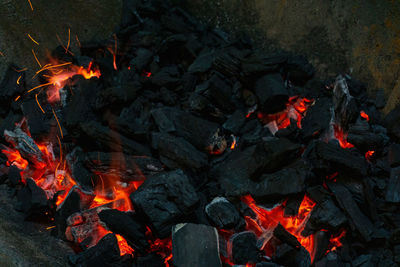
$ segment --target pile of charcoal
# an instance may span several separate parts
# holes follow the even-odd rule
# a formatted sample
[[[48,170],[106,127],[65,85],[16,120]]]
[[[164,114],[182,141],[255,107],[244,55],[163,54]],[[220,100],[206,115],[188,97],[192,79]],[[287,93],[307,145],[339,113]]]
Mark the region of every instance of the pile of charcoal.
[[[268,266],[395,266],[400,263],[400,143],[400,105],[385,117],[379,112],[385,105],[384,91],[378,91],[374,99],[367,95],[365,86],[344,73],[324,82],[315,77],[313,67],[304,57],[283,51],[271,53],[258,49],[244,36],[231,36],[221,30],[208,27],[183,10],[163,0],[125,0],[123,4],[121,25],[109,39],[82,43],[79,52],[61,46],[54,49],[46,65],[36,72],[39,86],[30,85],[32,79],[16,66],[10,66],[0,85],[0,130],[1,134],[0,181],[14,189],[19,211],[25,213],[27,219],[49,224],[53,235],[70,243],[76,251],[76,255],[65,255],[71,265],[78,266],[230,266],[239,265],[263,267]]]

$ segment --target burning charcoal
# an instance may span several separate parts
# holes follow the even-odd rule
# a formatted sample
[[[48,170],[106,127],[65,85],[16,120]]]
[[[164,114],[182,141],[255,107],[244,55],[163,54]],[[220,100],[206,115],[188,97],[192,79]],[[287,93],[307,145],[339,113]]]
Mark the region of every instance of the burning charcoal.
[[[305,188],[305,181],[308,175],[308,171],[307,167],[304,163],[300,162],[292,166],[283,169],[274,173],[267,174],[263,174],[259,179],[260,182],[256,183],[253,188],[249,191],[256,201],[278,201],[287,196],[297,194],[303,192]]]
[[[234,228],[239,230],[245,223],[243,219],[233,204],[230,203],[226,198],[222,197],[216,197],[205,207],[205,211],[209,219],[214,225],[220,229],[230,229]]]
[[[120,180],[125,182],[134,181],[143,181],[147,175],[151,175],[163,171],[163,167],[161,163],[156,159],[149,157],[141,157],[129,156],[122,153],[116,152],[107,153],[101,152],[89,152],[84,159],[84,163],[85,167],[93,172],[104,173],[111,177],[115,177],[116,180]]]
[[[320,259],[324,257],[328,249],[328,247],[330,243],[329,237],[330,237],[328,232],[324,231],[320,230],[322,231],[317,231],[314,235],[314,242],[313,257],[312,257],[314,262],[318,262]]]
[[[62,239],[66,239],[65,234],[65,233],[67,226],[67,218],[73,214],[80,211],[80,197],[79,193],[75,190],[71,189],[64,201],[57,208],[55,215],[55,223],[56,227],[54,232],[53,233],[57,236]]]
[[[8,175],[8,180],[10,181],[11,185],[15,187],[17,185],[21,184],[22,182],[21,171],[17,166],[13,165],[12,164],[9,168]]]
[[[157,133],[153,133],[152,138],[153,147],[158,150],[161,157],[161,161],[168,167],[171,169],[182,168],[199,169],[205,167],[208,163],[208,159],[206,155],[198,151],[188,142],[182,138],[178,138],[168,134]]]
[[[276,227],[273,229],[272,233],[274,238],[278,239],[281,243],[285,243],[293,247],[294,248],[300,248],[301,246],[300,242],[298,241],[296,237],[291,234],[279,223],[278,223]]]
[[[201,95],[205,97],[210,101],[217,107],[227,112],[233,112],[234,108],[233,104],[231,100],[232,94],[232,85],[228,83],[226,79],[222,75],[214,74],[209,80],[202,84],[196,87],[196,92]]]
[[[282,77],[278,72],[274,74],[269,74],[262,77],[256,81],[255,85],[255,89],[254,89],[259,101],[260,110],[266,114],[278,112],[285,109],[289,96]]]
[[[331,190],[340,206],[346,213],[351,223],[352,228],[358,231],[362,237],[367,242],[371,240],[371,236],[374,231],[374,227],[370,220],[363,214],[357,205],[352,196],[349,190],[344,186],[338,183],[328,183],[329,190]]]
[[[237,234],[233,235],[230,241],[228,241],[232,243],[232,261],[236,264],[257,263],[261,257],[261,253],[257,247],[257,240],[256,235],[252,232],[242,232]]]
[[[16,71],[22,69],[14,65],[10,65],[7,70],[3,77],[4,77],[0,84],[0,111],[0,115],[5,116],[8,111],[10,106],[18,96],[22,94],[25,89],[25,72]]]
[[[39,219],[50,218],[50,213],[52,213],[49,201],[48,200],[45,192],[41,187],[37,186],[34,180],[29,177],[26,181],[26,186],[21,189],[18,193],[17,196],[19,207],[26,215],[26,219],[32,219],[34,220]]]
[[[108,229],[114,233],[119,234],[125,238],[130,246],[136,250],[143,252],[149,245],[146,239],[145,233],[146,231],[145,227],[134,220],[132,216],[127,213],[123,212],[113,209],[105,209],[99,213],[99,217],[101,221],[105,223]]]
[[[334,105],[334,121],[336,125],[346,131],[351,122],[352,123],[356,121],[359,116],[359,111],[355,99],[350,95],[348,84],[347,86],[346,80],[343,76],[339,75],[336,79],[334,89],[333,91],[334,93],[333,101]]]
[[[77,255],[73,255],[69,256],[69,260],[72,265],[77,266],[130,266],[129,262],[127,262],[125,258],[121,257],[117,239],[114,234],[107,234],[99,241],[97,245],[84,251]]]
[[[246,120],[246,113],[242,110],[236,110],[225,122],[223,125],[223,128],[228,131],[236,135],[238,134],[244,124]]]
[[[365,153],[370,150],[376,151],[377,150],[381,150],[384,145],[384,140],[382,136],[372,132],[367,121],[358,120],[356,124],[352,125],[349,129],[348,134],[347,141],[356,146],[360,151]]]
[[[320,229],[328,229],[336,231],[341,227],[347,222],[347,218],[335,204],[331,199],[327,199],[321,203],[317,203],[315,207],[312,210],[310,216],[302,233],[305,237],[309,235]]]
[[[165,238],[170,234],[171,226],[182,221],[182,218],[188,215],[192,212],[193,208],[199,199],[187,176],[180,170],[162,173],[147,178],[145,182],[134,192],[130,196],[133,204],[137,212],[146,216],[152,227],[160,238]]]
[[[275,254],[273,258],[274,261],[285,266],[307,267],[311,266],[311,260],[310,255],[307,250],[303,247],[300,247],[300,249],[297,249],[287,244],[282,244],[277,247]]]
[[[389,147],[388,156],[388,160],[392,168],[400,166],[400,144],[393,144]]]
[[[92,191],[95,184],[99,181],[99,176],[94,173],[93,173],[87,169],[84,165],[85,154],[84,153],[81,148],[77,147],[76,149],[67,156],[67,162],[71,171],[72,175],[74,178],[84,190],[91,191]]]
[[[205,225],[188,223],[184,224],[180,224],[173,226],[172,233],[172,242],[173,262],[175,266],[189,266],[198,267],[205,266],[216,267],[221,266],[221,260],[219,255],[218,234],[217,230],[213,227]]]
[[[387,186],[387,190],[386,194],[385,199],[387,202],[398,203],[400,203],[400,167],[395,168],[391,169],[389,182]]]
[[[105,148],[110,151],[119,152],[124,152],[131,155],[133,154],[138,155],[151,155],[150,148],[131,139],[126,138],[115,131],[103,126],[99,123],[95,121],[89,121],[91,122],[81,123],[80,126],[82,130],[91,140],[95,141],[96,145],[101,148]]]
[[[391,137],[397,142],[400,142],[400,126],[398,122],[400,121],[400,105],[397,105],[394,109],[387,114],[384,120],[385,127],[387,128],[388,134]]]
[[[205,120],[194,116],[185,112],[172,108],[162,108],[160,112],[163,112],[169,120],[173,123],[175,127],[175,131],[176,135],[184,138],[200,150],[205,151],[212,153],[221,153],[225,150],[226,146],[226,141],[224,137],[220,135],[220,129],[218,124],[211,122]],[[156,125],[161,129],[164,125]]]
[[[323,97],[325,98],[320,98],[315,101],[315,104],[310,107],[307,111],[306,116],[302,119],[301,124],[302,128],[301,131],[302,135],[305,140],[309,140],[314,137],[318,137],[322,135],[327,132],[329,128],[332,115],[330,109],[332,102],[331,98]]]
[[[359,178],[366,176],[367,170],[365,159],[360,154],[359,156],[346,149],[342,149],[338,144],[331,142],[327,143],[320,141],[315,141],[310,144],[306,150],[303,155],[312,163],[316,172],[324,176],[329,175],[336,172],[349,174]]]
[[[290,56],[292,57],[288,57],[288,59],[284,67],[285,72],[287,72],[288,80],[289,80],[295,84],[304,85],[308,80],[312,78],[315,72],[315,71],[314,67],[310,64],[306,58],[302,56]]]

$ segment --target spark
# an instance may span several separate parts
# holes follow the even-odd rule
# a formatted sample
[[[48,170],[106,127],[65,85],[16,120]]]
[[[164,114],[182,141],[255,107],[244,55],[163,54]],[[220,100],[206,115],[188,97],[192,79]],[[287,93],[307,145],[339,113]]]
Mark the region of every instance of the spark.
[[[38,94],[39,93],[35,94],[35,98],[38,106],[42,112],[42,113],[46,113],[45,112],[41,106],[38,100]]]
[[[78,47],[81,47],[81,44],[79,40],[77,35],[75,35]]]
[[[56,38],[57,38],[61,46],[69,53],[73,56],[75,55],[70,51],[68,51],[67,47],[65,47],[58,34],[56,34]]]
[[[21,96],[17,96],[14,101],[15,101],[15,102],[19,100]]]
[[[66,49],[66,52],[64,53],[67,53],[70,45],[70,28],[68,28],[68,41]]]
[[[23,72],[29,69],[27,68],[25,68],[18,70],[14,68],[12,69],[17,72],[19,72],[17,73]]]
[[[30,0],[28,0],[31,10],[34,11],[34,9]]]
[[[116,71],[117,69],[116,63],[117,47],[117,38],[115,34],[113,35],[115,42],[115,44],[113,58],[113,66]]]
[[[20,75],[17,80],[16,83],[19,85],[20,84],[20,80],[22,76],[23,75]]]
[[[52,111],[56,120],[57,124],[58,124],[61,136],[61,138],[63,138],[63,134],[61,126],[54,110],[53,108]]]
[[[32,38],[30,34],[27,34],[30,39],[36,44],[39,45],[39,44],[33,37]]]
[[[47,227],[46,230],[49,230],[55,228],[57,226],[49,226],[51,227]]]
[[[28,89],[28,93],[39,88],[53,84],[51,83],[45,83],[47,84],[42,84],[33,88],[29,90]]]
[[[40,67],[41,69],[42,67],[42,66],[35,53],[33,49],[32,48],[32,52],[34,57],[36,61]]]

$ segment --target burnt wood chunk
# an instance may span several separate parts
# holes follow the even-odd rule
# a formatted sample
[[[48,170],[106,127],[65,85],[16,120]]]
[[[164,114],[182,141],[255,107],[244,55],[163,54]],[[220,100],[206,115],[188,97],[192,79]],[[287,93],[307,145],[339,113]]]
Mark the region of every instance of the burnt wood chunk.
[[[315,72],[314,68],[308,61],[304,56],[296,55],[294,56],[290,56],[284,66],[284,69],[288,76],[288,80],[289,80],[295,84],[300,85],[304,85],[308,80],[312,78]]]
[[[365,241],[369,242],[374,231],[374,227],[370,219],[363,214],[355,202],[351,193],[346,187],[342,185],[337,183],[333,183],[329,182],[328,186],[334,195],[341,208],[345,211],[353,229],[358,232]]]
[[[350,124],[355,122],[359,116],[359,110],[356,101],[356,99],[351,96],[347,82],[345,77],[340,75],[336,78],[333,91],[334,117],[334,122],[336,126],[340,127],[344,130],[347,131]]]
[[[225,122],[223,125],[223,128],[228,131],[234,134],[238,134],[244,124],[245,124],[246,120],[246,113],[242,110],[236,110]]]
[[[295,248],[299,249],[301,246],[300,242],[298,241],[296,237],[291,234],[279,223],[278,223],[276,227],[274,229],[272,233],[274,237],[275,238],[279,240],[280,242],[285,243]]]
[[[400,144],[393,144],[389,147],[388,156],[388,160],[392,168],[400,166]]]
[[[371,150],[375,151],[383,149],[384,143],[384,139],[381,135],[373,133],[369,126],[368,122],[364,121],[358,120],[356,124],[352,125],[349,129],[347,139],[348,143],[349,142],[359,149],[360,151],[364,153]]]
[[[335,204],[331,199],[326,199],[325,201],[316,204],[316,205],[312,210],[310,216],[302,233],[305,237],[321,229],[327,229],[331,230],[336,231],[341,227],[347,222],[347,218]]]
[[[15,165],[11,165],[9,168],[8,175],[8,179],[10,183],[14,186],[21,184],[22,184],[21,170],[16,166]]]
[[[276,248],[275,256],[274,254],[273,260],[278,263],[284,266],[307,267],[311,266],[311,258],[309,253],[304,247],[300,247],[300,249],[295,248],[285,243],[280,245]]]
[[[114,234],[107,234],[98,242],[96,246],[90,248],[76,255],[69,256],[69,260],[72,265],[77,266],[129,266],[128,262],[124,262],[125,260],[120,256],[120,252],[117,239]]]
[[[343,173],[354,176],[360,178],[366,176],[367,172],[367,167],[365,159],[361,154],[359,155],[353,153],[347,149],[342,149],[337,143],[333,142],[326,143],[322,141],[315,141],[309,145],[303,155],[312,163],[316,172],[322,175],[329,175],[336,172]]]
[[[391,169],[389,182],[387,186],[387,192],[386,190],[385,200],[388,202],[396,203],[400,203],[400,167],[396,167],[396,168]]]
[[[257,247],[257,240],[256,235],[252,232],[242,232],[237,234],[233,235],[230,241],[232,244],[232,259],[235,264],[239,264],[254,263],[258,262],[261,256],[261,253]]]
[[[301,124],[302,127],[301,132],[302,136],[305,140],[309,140],[313,138],[317,138],[322,135],[326,133],[329,129],[331,118],[332,117],[331,110],[332,102],[331,98],[325,97],[317,98],[314,105],[310,106],[306,112],[306,116],[302,119]]]
[[[161,157],[161,161],[168,167],[171,169],[182,168],[199,169],[205,167],[209,161],[205,153],[200,152],[191,144],[184,139],[179,137],[175,137],[166,133],[152,133],[152,143],[154,148],[157,149]],[[163,160],[164,157],[167,160]]]
[[[184,221],[185,216],[188,216],[192,211],[199,199],[195,190],[191,184],[188,177],[184,174],[182,170],[173,171],[157,174],[147,178],[145,182],[134,192],[130,196],[136,212],[144,215],[150,224],[150,225],[160,238],[166,238],[171,232],[171,227],[176,224]]]
[[[266,74],[273,72],[277,72],[282,64],[286,62],[288,56],[278,54],[274,54],[268,55],[260,51],[256,51],[247,57],[243,59],[241,64],[243,75],[247,78],[259,77]]]
[[[173,262],[175,266],[187,266],[200,267],[205,266],[214,267],[218,267],[222,266],[219,254],[219,247],[218,232],[214,227],[198,224],[187,223],[185,224],[178,224],[172,227],[172,244]]]
[[[123,212],[113,209],[106,209],[101,211],[98,215],[101,221],[105,223],[108,229],[112,231],[113,233],[118,234],[124,237],[132,248],[143,253],[148,246],[145,234],[146,231],[145,226],[135,221],[131,214]]]
[[[288,101],[289,95],[281,75],[278,73],[273,74],[269,74],[264,76],[260,78],[256,81],[254,90],[258,98],[261,111],[265,113],[274,113],[285,109],[287,101]]]
[[[279,171],[272,173],[264,174],[259,178],[259,182],[254,184],[254,187],[251,188],[250,193],[257,201],[278,201],[284,197],[297,194],[303,192],[305,189],[305,181],[308,175],[308,170],[306,165],[300,162],[300,163],[293,166],[287,167]]]
[[[80,195],[77,190],[75,190],[71,189],[64,201],[58,206],[55,215],[55,223],[56,227],[52,233],[58,237],[59,238],[66,240],[65,232],[67,227],[67,222],[66,222],[68,217],[77,212],[81,211],[80,204]]]
[[[234,229],[232,228],[238,229],[245,225],[245,221],[240,215],[238,211],[233,204],[230,203],[226,198],[222,197],[216,197],[205,207],[205,211],[209,219],[214,225],[220,229]]]

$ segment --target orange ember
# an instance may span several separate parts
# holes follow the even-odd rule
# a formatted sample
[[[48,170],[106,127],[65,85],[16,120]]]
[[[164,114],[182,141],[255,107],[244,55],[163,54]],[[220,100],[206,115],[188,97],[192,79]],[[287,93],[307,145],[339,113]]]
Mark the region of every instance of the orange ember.
[[[286,105],[286,109],[280,112],[272,114],[268,114],[258,113],[257,116],[262,122],[268,126],[272,133],[274,133],[280,129],[286,128],[291,124],[291,120],[295,120],[298,128],[301,128],[301,123],[302,119],[306,114],[308,107],[312,104],[314,100],[300,97],[298,96],[290,97],[288,102]]]
[[[266,231],[275,227],[279,223],[289,232],[296,237],[302,246],[312,255],[312,251],[314,246],[314,236],[305,237],[300,234],[304,228],[307,221],[310,213],[316,203],[306,196],[304,196],[303,200],[299,208],[298,215],[294,216],[284,217],[284,205],[278,206],[270,210],[267,210],[256,205],[254,199],[249,195],[246,196],[242,197],[242,201],[248,205],[253,211],[257,215],[257,219],[255,220],[249,217],[246,217],[247,227],[249,230],[253,230],[257,235],[260,235]]]
[[[365,114],[365,111],[362,110],[360,113],[360,116],[366,120],[369,121],[369,116],[366,112]]]
[[[371,161],[372,158],[375,152],[376,151],[367,151],[365,154],[365,158],[369,161]]]
[[[328,249],[327,253],[333,251],[334,251],[338,248],[342,246],[342,244],[340,240],[346,235],[346,231],[344,230],[342,230],[339,235],[334,236],[332,235],[329,241],[330,245],[330,249]]]
[[[130,247],[125,239],[120,235],[116,234],[120,251],[120,256],[127,255],[125,254],[130,254],[132,255],[134,251],[134,249]]]
[[[343,148],[351,148],[355,146],[347,141],[347,133],[344,133],[343,129],[340,127],[336,125],[334,125],[334,134],[335,138],[339,141],[340,146]]]
[[[2,153],[6,155],[8,160],[7,162],[7,166],[16,165],[19,169],[24,170],[26,169],[28,165],[28,161],[24,159],[23,159],[18,150],[9,149],[4,149],[3,148]]]
[[[230,148],[232,150],[234,150],[236,146],[237,142],[236,137],[232,136],[233,140],[231,145]]]

